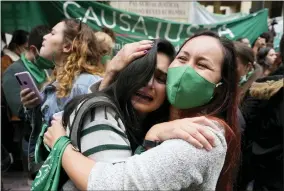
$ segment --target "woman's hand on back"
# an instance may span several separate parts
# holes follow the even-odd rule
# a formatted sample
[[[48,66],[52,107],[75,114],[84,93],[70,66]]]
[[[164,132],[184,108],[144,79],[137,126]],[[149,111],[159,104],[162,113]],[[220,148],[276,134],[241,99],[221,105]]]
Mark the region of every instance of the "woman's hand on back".
[[[165,141],[171,139],[182,139],[188,142],[194,146],[199,149],[204,148],[209,151],[215,146],[215,138],[214,133],[204,126],[208,126],[218,131],[220,130],[216,124],[210,120],[205,117],[194,117],[192,118],[188,118],[176,120],[155,125],[148,131],[146,135],[145,140],[156,141]]]
[[[27,88],[22,90],[21,90],[20,94],[22,105],[23,103],[23,106],[30,109],[35,107],[40,104],[40,100],[39,99],[36,95],[31,89]]]

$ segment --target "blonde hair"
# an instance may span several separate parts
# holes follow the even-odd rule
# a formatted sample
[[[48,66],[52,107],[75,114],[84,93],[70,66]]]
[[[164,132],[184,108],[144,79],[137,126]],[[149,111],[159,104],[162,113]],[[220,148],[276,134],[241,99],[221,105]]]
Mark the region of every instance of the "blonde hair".
[[[98,49],[97,41],[93,33],[93,30],[86,24],[74,19],[66,19],[62,21],[65,23],[64,38],[64,43],[69,43],[72,45],[70,54],[64,59],[62,67],[60,70],[54,70],[53,74],[51,77],[50,81],[57,81],[56,94],[58,98],[67,97],[70,93],[72,89],[74,79],[82,73],[86,72],[95,75],[103,76],[104,72],[103,68],[98,66],[100,55]]]
[[[114,49],[114,43],[112,39],[108,34],[104,32],[98,31],[99,32],[95,32],[95,36],[97,40],[101,56],[106,55],[110,55],[112,52],[113,47]]]

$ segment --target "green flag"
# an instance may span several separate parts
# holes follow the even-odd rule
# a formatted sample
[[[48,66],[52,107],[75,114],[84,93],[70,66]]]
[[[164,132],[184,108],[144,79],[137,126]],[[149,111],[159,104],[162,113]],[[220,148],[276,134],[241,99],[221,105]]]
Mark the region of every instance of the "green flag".
[[[240,37],[247,37],[251,43],[255,41],[259,35],[268,30],[267,17],[268,19],[268,13],[267,9],[230,21],[216,23],[209,25],[194,25],[186,23],[181,23],[150,17],[143,16],[113,8],[107,5],[95,2],[87,1],[59,1],[37,2],[32,1],[22,2],[14,2],[1,2],[2,6],[1,24],[2,32],[12,32],[16,29],[23,29],[28,30],[37,25],[45,24],[54,25],[64,18],[76,18],[80,19],[96,30],[100,30],[101,27],[105,26],[113,30],[117,36],[116,49],[120,49],[126,43],[138,41],[144,39],[162,38],[168,40],[179,49],[180,45],[190,36],[199,31],[209,29],[217,32],[221,36],[225,36],[231,39],[236,39]]]

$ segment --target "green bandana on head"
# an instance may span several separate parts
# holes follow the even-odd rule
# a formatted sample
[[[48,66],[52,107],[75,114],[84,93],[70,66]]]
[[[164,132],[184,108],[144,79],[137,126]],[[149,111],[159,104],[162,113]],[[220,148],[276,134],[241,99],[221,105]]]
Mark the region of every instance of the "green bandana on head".
[[[214,92],[215,88],[221,83],[217,84],[217,85],[208,81],[198,74],[191,66],[185,65],[186,66],[181,66],[168,69],[167,78],[167,86],[166,84],[167,92],[167,96],[170,103],[175,107],[179,109],[187,109],[201,106],[206,104],[212,99]]]

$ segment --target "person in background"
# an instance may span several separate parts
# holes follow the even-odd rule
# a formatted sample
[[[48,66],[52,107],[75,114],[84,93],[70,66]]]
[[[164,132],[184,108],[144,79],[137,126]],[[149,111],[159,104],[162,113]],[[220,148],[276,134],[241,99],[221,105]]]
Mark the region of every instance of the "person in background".
[[[116,43],[116,36],[114,32],[114,31],[109,28],[105,27],[104,28],[103,26],[101,31],[109,35],[111,38],[114,44]],[[117,52],[117,51],[114,47],[112,55],[115,56]]]
[[[6,36],[4,32],[1,32],[1,57],[4,55],[3,50],[5,47],[6,49],[6,44],[7,44],[6,40]]]
[[[102,65],[106,65],[112,58],[113,54],[113,49],[115,44],[114,43],[111,37],[106,33],[99,31],[95,33],[96,39],[98,43],[100,53],[101,57],[100,62]]]
[[[1,74],[3,74],[8,67],[8,66],[19,59],[21,54],[22,53],[27,50],[28,46],[28,38],[29,34],[27,31],[21,30],[17,30],[13,32],[11,41],[7,47],[3,49],[3,55],[1,58]]]
[[[272,73],[269,75],[283,75],[284,73],[284,62],[283,64],[284,60],[284,35],[282,35],[280,42],[279,50],[279,54],[280,60],[281,60],[278,68]]]
[[[262,67],[263,71],[263,73],[261,77],[265,77],[272,73],[274,68],[274,64],[277,57],[276,53],[274,49],[269,47],[264,47],[266,48],[260,48],[258,53],[257,56],[257,63]]]
[[[234,42],[235,47],[237,56],[237,69],[240,80],[239,81],[239,97],[240,103],[243,98],[253,82],[257,79],[262,75],[262,69],[258,64],[253,61],[255,61],[253,52],[251,48],[244,44],[239,42]]]
[[[19,84],[14,75],[20,72],[26,72],[26,71],[30,73],[35,83],[38,87],[40,89],[43,84],[47,81],[48,77],[47,73],[44,69],[51,69],[55,66],[52,62],[48,63],[44,62],[40,57],[39,52],[43,40],[43,36],[49,33],[50,29],[46,26],[42,25],[43,26],[38,26],[32,29],[28,40],[27,51],[19,56],[21,58],[9,66],[3,75],[2,81],[3,91],[9,107],[13,115],[17,116],[21,105],[20,93],[21,89]]]
[[[86,24],[74,19],[65,19],[54,26],[51,32],[45,35],[40,50],[41,59],[56,64],[52,75],[46,85],[42,89],[43,102],[40,102],[31,89],[23,89],[20,94],[22,103],[24,107],[25,118],[32,124],[29,135],[30,139],[29,143],[30,147],[30,154],[35,152],[35,144],[42,130],[49,125],[54,114],[62,111],[64,107],[73,97],[88,93],[88,89],[90,85],[100,80],[104,73],[104,69],[99,64],[99,53],[97,41],[96,41],[93,30]],[[40,147],[39,150],[46,151],[44,147]],[[35,165],[35,172],[40,166]],[[41,164],[39,160],[37,164]]]
[[[260,48],[265,47],[266,47],[266,39],[260,36],[259,36],[253,44],[252,47],[252,49],[254,53],[255,56],[255,58]]]
[[[265,39],[266,47],[270,47],[273,48],[273,44],[274,36],[272,32],[270,30],[269,32],[265,32],[260,35],[260,37]]]
[[[54,64],[51,62],[44,62],[39,55],[39,51],[43,40],[43,36],[50,32],[50,27],[43,25],[35,27],[31,30],[28,41],[27,51],[21,54],[19,59],[9,66],[4,73],[2,78],[2,82],[3,94],[5,98],[8,107],[6,112],[8,113],[11,118],[10,121],[17,119],[20,119],[21,129],[15,128],[15,134],[17,130],[24,134],[20,138],[23,157],[23,164],[24,170],[29,172],[29,179],[31,179],[32,170],[29,170],[27,165],[28,157],[27,147],[29,139],[30,124],[25,121],[23,116],[19,115],[19,111],[21,107],[21,100],[20,96],[21,88],[15,76],[16,73],[23,72],[29,72],[38,88],[40,88],[47,81],[48,77],[46,69],[50,69],[54,67]],[[11,139],[8,135],[7,139]],[[3,137],[3,141],[7,137]]]
[[[242,43],[248,46],[248,47],[252,47],[251,46],[249,39],[245,37],[240,37],[242,38],[237,39],[237,41]]]
[[[106,27],[102,27],[102,32],[103,32],[109,35],[111,38],[114,44],[116,40],[116,39],[114,31]]]
[[[283,87],[283,73],[275,72],[275,73],[263,78],[259,79],[254,83],[252,85],[249,91],[249,95],[243,104],[241,109],[247,124],[247,127],[245,133],[246,139],[252,143],[250,162],[248,166],[252,168],[253,172],[253,176],[250,180],[254,180],[254,191],[278,190],[283,190],[283,125],[284,108],[283,95],[284,90]],[[284,40],[282,35],[280,43],[280,53],[283,63],[284,47]]]

